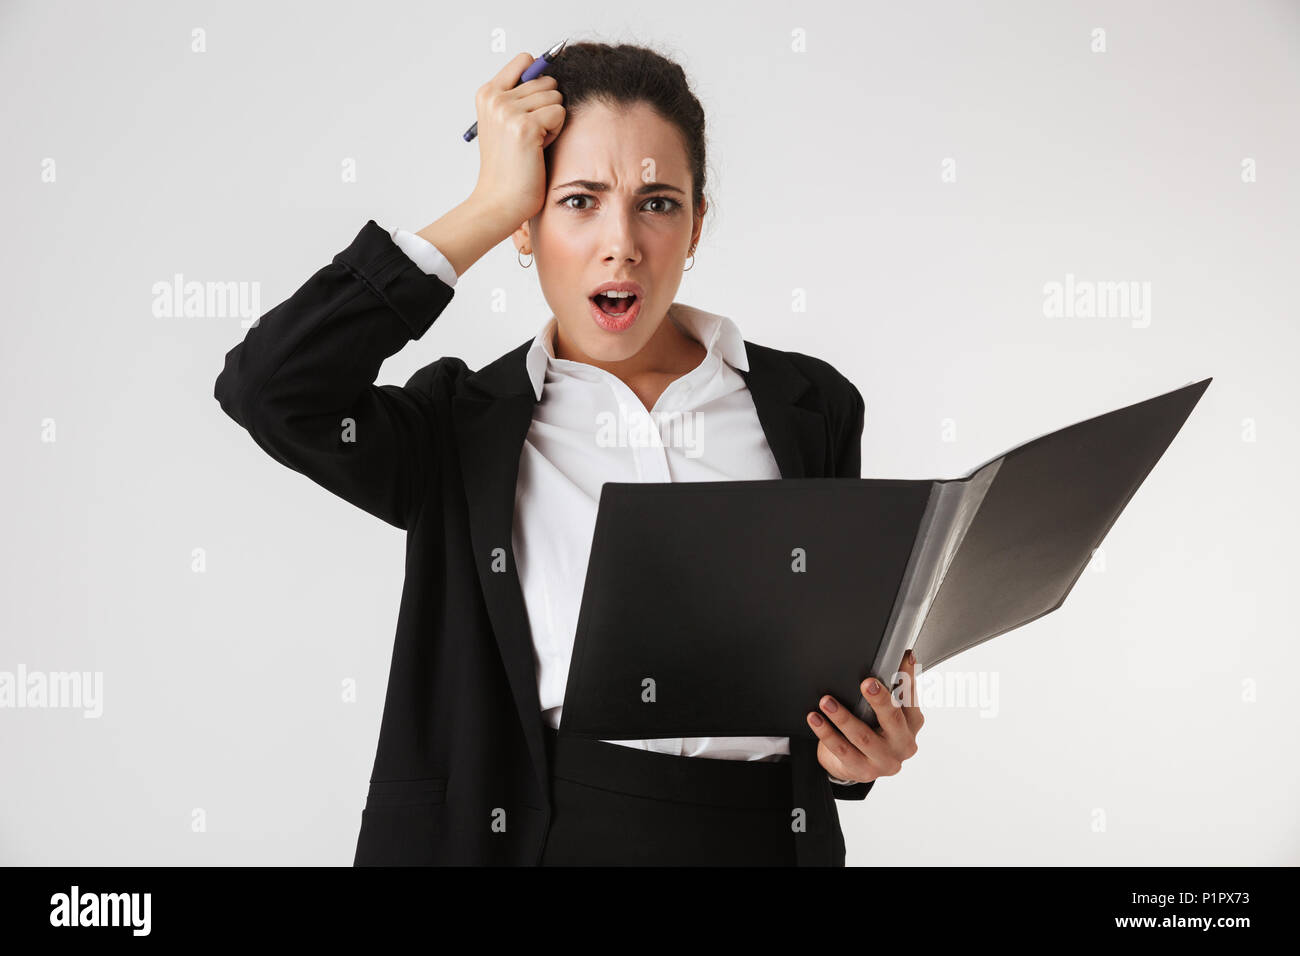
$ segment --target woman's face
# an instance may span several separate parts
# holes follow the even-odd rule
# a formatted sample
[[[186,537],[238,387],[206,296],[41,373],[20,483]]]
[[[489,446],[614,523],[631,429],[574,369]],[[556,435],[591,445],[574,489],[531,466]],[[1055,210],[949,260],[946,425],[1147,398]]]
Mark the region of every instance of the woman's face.
[[[693,184],[680,132],[645,103],[617,111],[602,103],[590,102],[566,118],[563,129],[550,148],[549,179],[543,209],[516,232],[516,247],[533,251],[543,294],[557,320],[565,358],[616,363],[636,355],[656,333],[678,291],[686,258],[698,240],[702,219],[690,209]],[[604,283],[626,279],[639,284],[640,290],[624,318],[596,317],[592,295]]]

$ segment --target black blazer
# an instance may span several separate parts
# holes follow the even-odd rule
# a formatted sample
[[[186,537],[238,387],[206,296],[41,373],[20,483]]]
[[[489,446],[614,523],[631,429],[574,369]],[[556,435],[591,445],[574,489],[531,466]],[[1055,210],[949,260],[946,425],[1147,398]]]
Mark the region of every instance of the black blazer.
[[[457,357],[444,357],[419,369],[404,386],[373,384],[383,361],[426,332],[454,296],[453,288],[421,270],[372,219],[343,251],[249,329],[243,341],[228,352],[214,388],[217,402],[270,456],[361,509],[406,532],[405,579],[375,760],[353,865],[538,864],[550,820],[549,776],[529,625],[510,543],[518,464],[536,400],[524,363],[532,338],[474,373]],[[782,477],[859,476],[864,403],[855,386],[824,360],[745,342],[751,370],[743,373]],[[862,800],[873,784],[834,785],[815,758],[817,739],[811,730],[790,741],[796,805],[806,810],[806,832],[799,833],[799,865],[844,865],[844,845],[834,799]],[[506,555],[504,572],[492,571],[495,548]]]

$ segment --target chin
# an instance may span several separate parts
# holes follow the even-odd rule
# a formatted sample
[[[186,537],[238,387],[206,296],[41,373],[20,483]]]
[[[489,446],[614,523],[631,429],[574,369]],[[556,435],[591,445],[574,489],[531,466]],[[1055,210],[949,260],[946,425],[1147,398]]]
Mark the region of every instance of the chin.
[[[589,333],[577,341],[577,347],[590,358],[605,362],[618,362],[632,357],[639,352],[643,344],[639,335],[635,340],[628,336],[597,331],[594,335]]]
[[[639,316],[632,327],[623,332],[614,332],[603,329],[596,324],[588,311],[578,319],[576,325],[566,325],[563,330],[567,340],[588,357],[603,362],[618,362],[635,356],[653,335],[659,325],[659,321],[647,321],[647,316]]]

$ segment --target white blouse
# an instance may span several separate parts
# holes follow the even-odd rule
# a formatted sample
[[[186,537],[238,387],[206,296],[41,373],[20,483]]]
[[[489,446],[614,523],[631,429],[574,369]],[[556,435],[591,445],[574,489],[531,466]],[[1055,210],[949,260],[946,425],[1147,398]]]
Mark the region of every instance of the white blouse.
[[[742,333],[729,318],[673,302],[668,317],[708,351],[699,366],[669,384],[649,412],[623,380],[599,367],[554,357],[555,316],[549,316],[527,353],[526,365],[538,402],[520,457],[512,541],[534,647],[538,692],[544,720],[554,729],[559,726],[601,487],[604,482],[660,482],[773,479],[781,477],[745,382],[737,370],[749,371]],[[744,760],[781,760],[790,753],[788,737],[706,737],[608,741],[619,745],[673,755]],[[398,228],[391,233],[395,243],[424,271],[454,287],[457,275],[435,246],[417,235]]]

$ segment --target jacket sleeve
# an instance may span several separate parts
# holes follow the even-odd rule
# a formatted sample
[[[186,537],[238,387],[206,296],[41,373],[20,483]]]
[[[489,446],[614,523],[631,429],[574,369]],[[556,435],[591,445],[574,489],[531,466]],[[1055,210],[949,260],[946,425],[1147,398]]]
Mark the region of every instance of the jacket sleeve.
[[[391,235],[370,219],[347,248],[313,275],[289,298],[262,316],[227,354],[213,393],[224,412],[249,432],[254,441],[273,458],[354,505],[396,527],[410,528],[432,475],[438,438],[431,388],[442,360],[417,372],[405,386],[373,384],[383,361],[425,333],[455,294],[438,276],[425,273],[394,243]]]
[[[861,478],[861,443],[864,427],[865,408],[864,401],[859,391],[848,379],[844,379],[850,394],[843,407],[848,408],[848,414],[843,418],[836,449],[836,477]],[[839,783],[832,776],[831,787],[833,798],[841,800],[863,800],[874,785],[875,781],[848,785]]]

